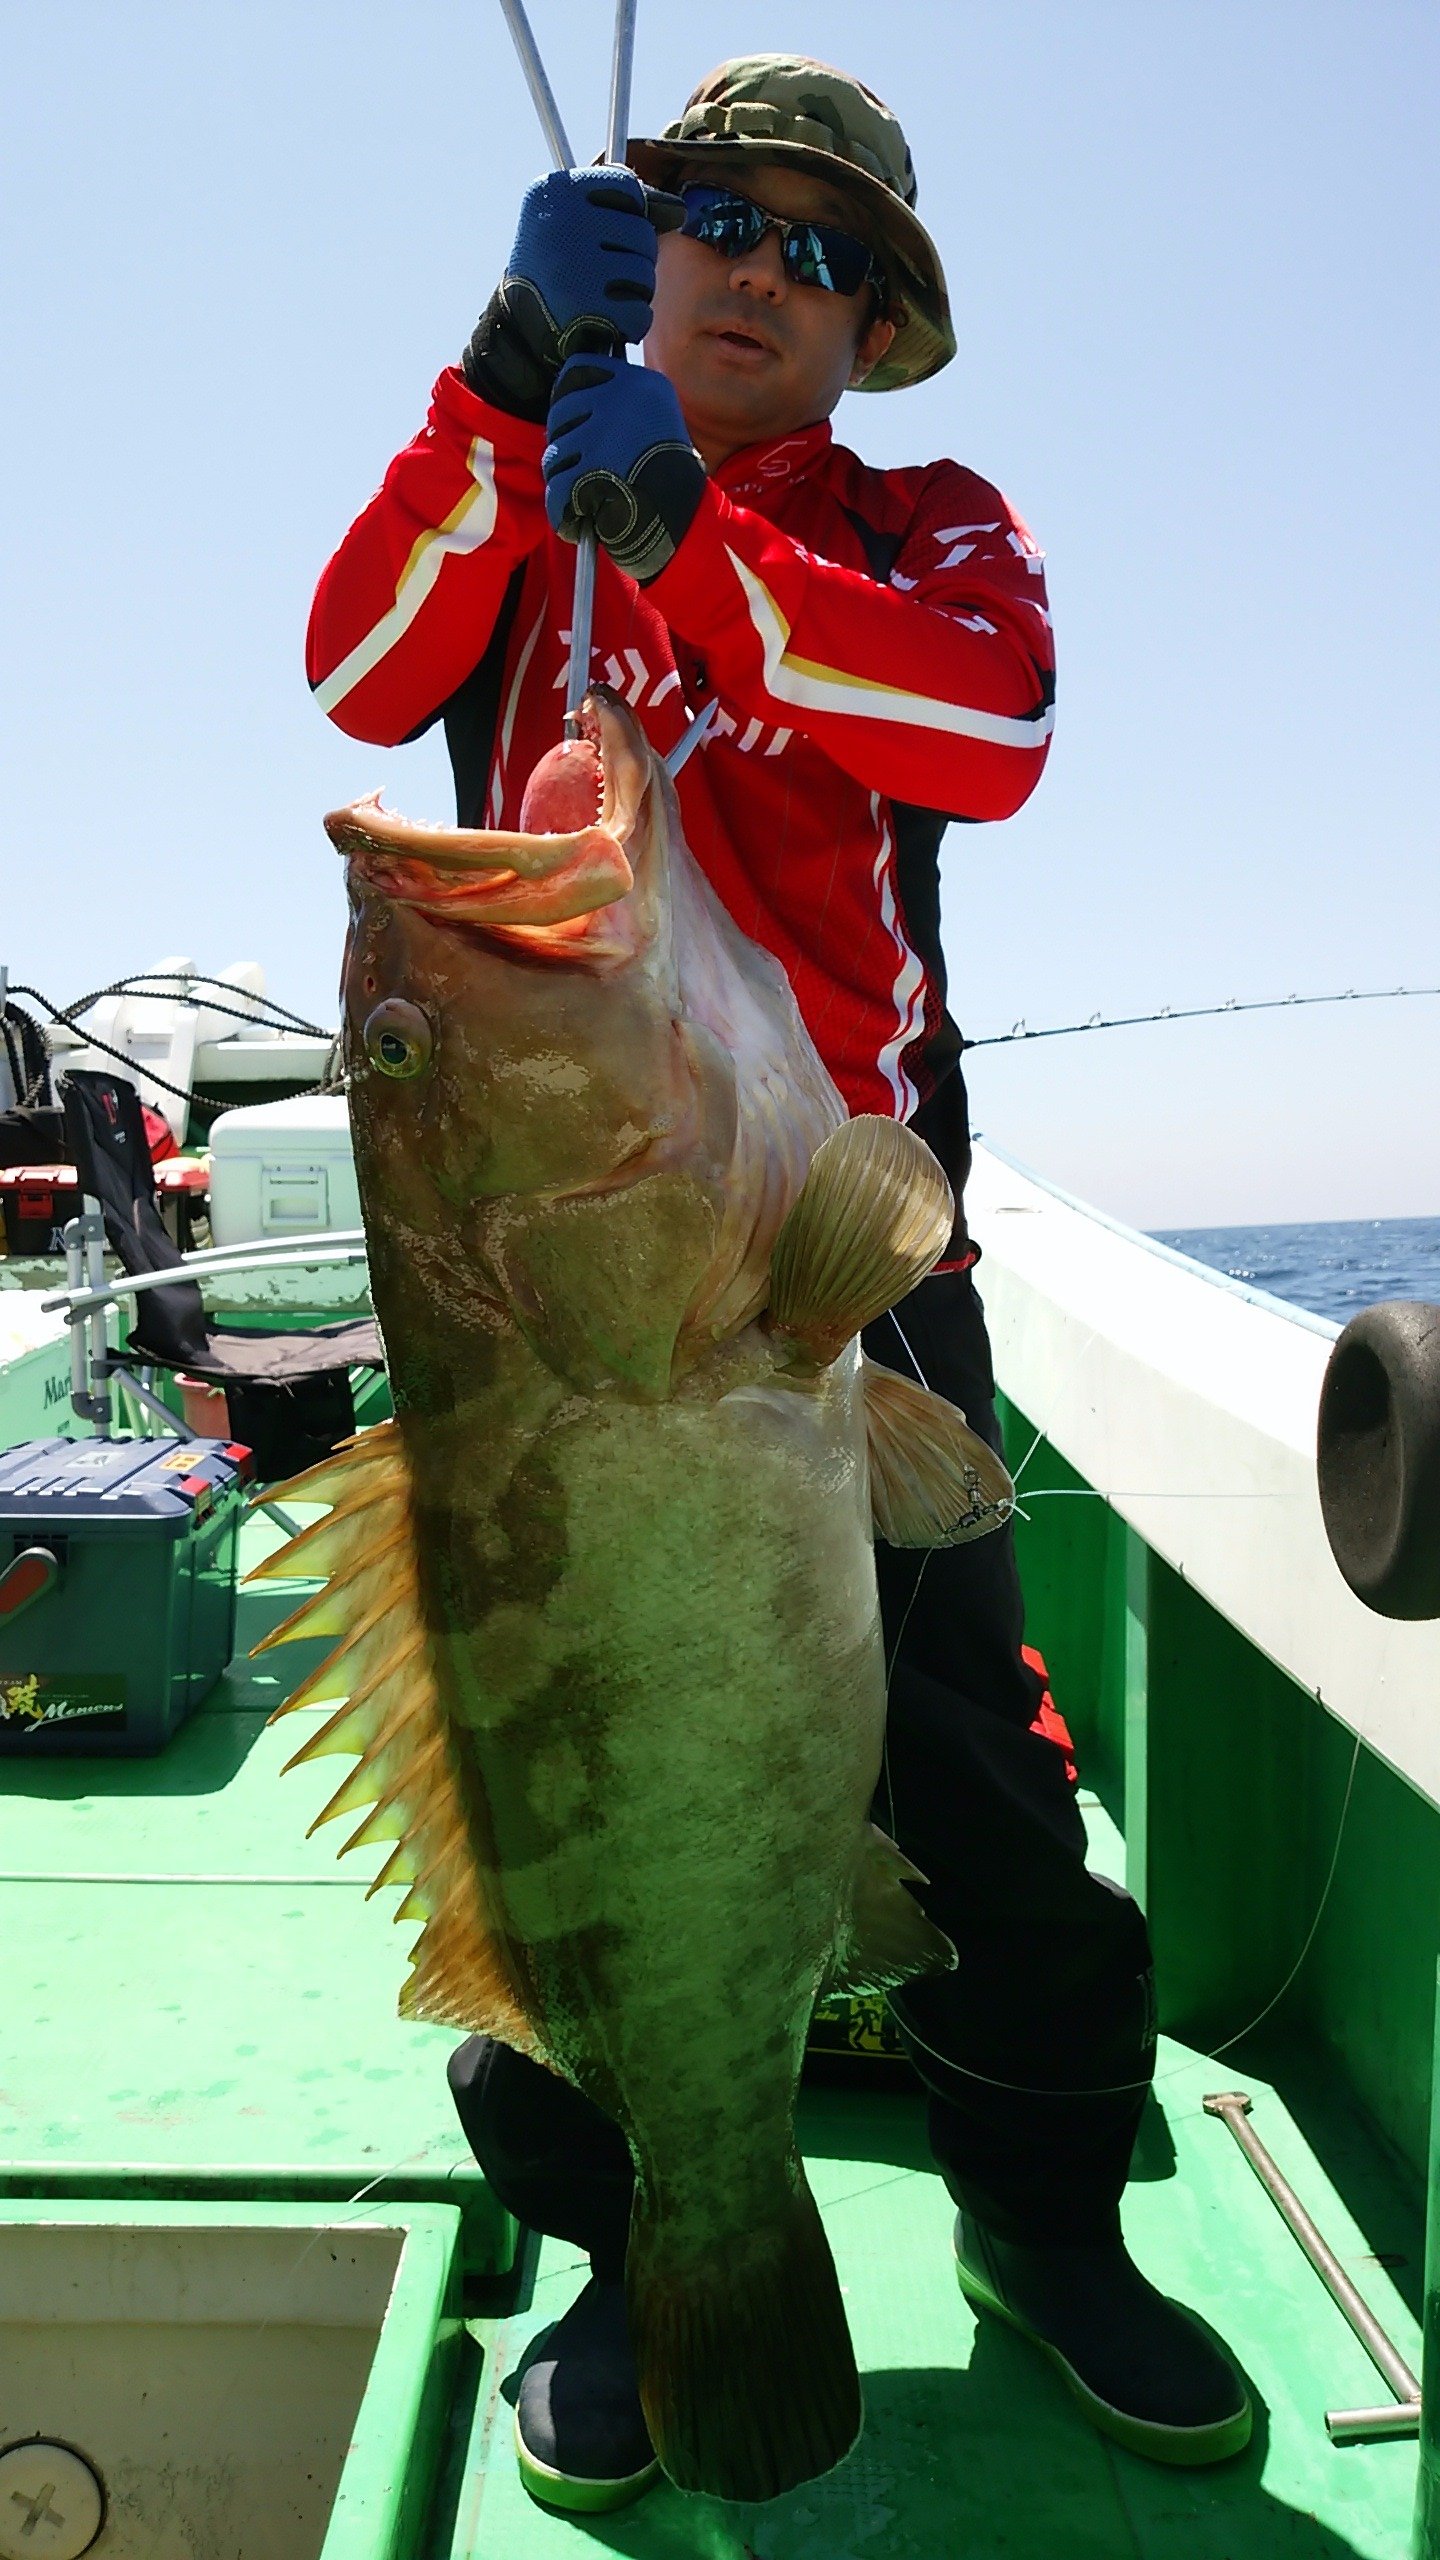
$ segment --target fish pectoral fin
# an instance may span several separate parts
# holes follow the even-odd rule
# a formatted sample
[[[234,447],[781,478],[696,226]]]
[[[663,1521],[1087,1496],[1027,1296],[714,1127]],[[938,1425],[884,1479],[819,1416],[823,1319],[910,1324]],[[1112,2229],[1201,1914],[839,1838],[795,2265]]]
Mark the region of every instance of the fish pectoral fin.
[[[877,1116],[861,1115],[831,1133],[812,1158],[805,1181],[781,1227],[772,1253],[769,1318],[772,1329],[793,1338],[811,1358],[823,1364],[835,1359],[852,1337],[912,1289],[940,1256],[953,1231],[955,1209],[949,1184],[933,1153],[906,1126]]]
[[[860,1838],[852,1878],[850,1907],[837,1938],[819,1996],[893,1990],[914,1975],[952,1970],[957,1960],[953,1942],[929,1919],[907,1887],[926,1880],[885,1833],[867,1822]]]
[[[974,1540],[1005,1524],[1016,1506],[1013,1483],[1001,1459],[969,1425],[958,1406],[867,1358],[862,1363],[873,1525],[876,1538],[896,1547],[952,1546]]]

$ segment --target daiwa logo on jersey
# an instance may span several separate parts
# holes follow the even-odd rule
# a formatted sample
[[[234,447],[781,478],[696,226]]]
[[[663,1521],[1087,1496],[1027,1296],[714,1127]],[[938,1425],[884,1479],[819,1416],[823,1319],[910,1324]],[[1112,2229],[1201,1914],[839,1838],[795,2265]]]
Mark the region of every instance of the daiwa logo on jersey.
[[[730,738],[739,753],[760,753],[767,757],[779,756],[789,744],[794,734],[789,727],[770,727],[757,718],[751,718],[743,727],[721,704],[715,711],[707,737],[701,743],[701,751],[720,738]]]
[[[673,666],[662,672],[651,688],[651,671],[641,650],[627,645],[622,658],[611,651],[601,662],[599,649],[592,650],[592,672],[632,709],[656,708],[681,687],[681,676]],[[714,713],[700,751],[722,739],[732,740],[738,752],[773,757],[782,754],[794,735],[792,728],[770,725],[756,717],[734,716],[720,703]],[[566,629],[561,636],[567,651],[551,688],[558,691],[568,685],[570,632]]]

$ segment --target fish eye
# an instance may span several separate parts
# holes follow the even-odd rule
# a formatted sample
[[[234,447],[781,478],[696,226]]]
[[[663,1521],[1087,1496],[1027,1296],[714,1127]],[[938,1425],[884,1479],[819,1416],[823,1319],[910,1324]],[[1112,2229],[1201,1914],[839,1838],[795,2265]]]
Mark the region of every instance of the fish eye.
[[[365,1052],[375,1067],[388,1076],[405,1079],[421,1073],[430,1062],[434,1047],[434,1036],[430,1020],[420,1008],[402,999],[390,998],[378,1005],[367,1018],[362,1035]]]

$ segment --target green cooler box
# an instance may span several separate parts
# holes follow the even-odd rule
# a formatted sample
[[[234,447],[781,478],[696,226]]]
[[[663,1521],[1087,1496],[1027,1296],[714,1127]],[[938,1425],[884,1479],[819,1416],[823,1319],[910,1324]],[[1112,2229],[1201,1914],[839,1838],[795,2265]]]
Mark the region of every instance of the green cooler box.
[[[249,1452],[236,1443],[210,1441],[49,1441],[26,1442],[0,1453],[0,1755],[156,1753],[216,1682],[233,1650],[237,1546]]]

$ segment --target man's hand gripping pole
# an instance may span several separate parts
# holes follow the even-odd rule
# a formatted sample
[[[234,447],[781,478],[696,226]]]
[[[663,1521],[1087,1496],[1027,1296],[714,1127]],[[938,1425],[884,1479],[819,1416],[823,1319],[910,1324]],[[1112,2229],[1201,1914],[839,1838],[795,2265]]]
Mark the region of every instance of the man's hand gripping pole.
[[[594,529],[584,529],[577,544],[571,622],[571,640],[564,726],[567,737],[580,736],[580,708],[588,687],[597,546]],[[500,0],[548,148],[558,169],[577,165],[521,0]],[[622,162],[628,134],[635,26],[636,0],[617,0],[606,150],[608,163]]]

